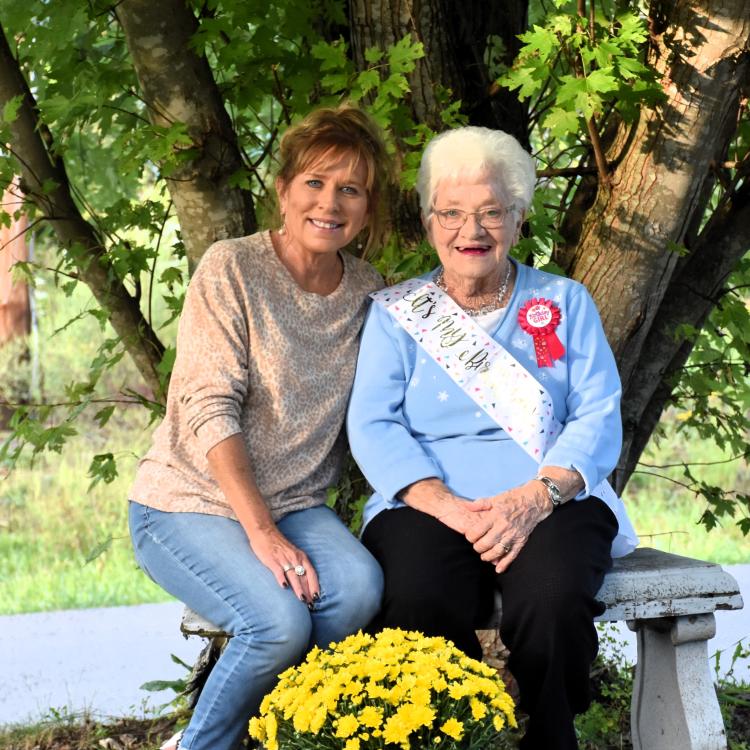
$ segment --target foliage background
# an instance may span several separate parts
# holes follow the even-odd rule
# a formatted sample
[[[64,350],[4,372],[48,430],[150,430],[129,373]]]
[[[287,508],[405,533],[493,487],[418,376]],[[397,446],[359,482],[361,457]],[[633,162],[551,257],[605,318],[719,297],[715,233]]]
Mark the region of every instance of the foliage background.
[[[0,606],[8,611],[142,600],[159,595],[136,574],[128,556],[123,502],[134,466],[162,409],[163,391],[173,359],[174,331],[189,274],[199,258],[219,209],[204,188],[205,211],[195,223],[180,209],[184,187],[212,175],[219,200],[235,207],[227,220],[239,235],[271,221],[274,148],[285,126],[315,106],[353,100],[367,107],[387,130],[400,167],[393,238],[376,263],[390,281],[433,266],[435,257],[421,240],[410,192],[422,147],[434,132],[454,125],[488,120],[486,111],[502,99],[507,105],[506,121],[537,157],[541,182],[525,235],[514,252],[520,260],[580,278],[577,233],[600,210],[602,225],[610,220],[605,209],[580,203],[616,194],[618,162],[610,157],[617,129],[631,133],[633,153],[657,147],[635,131],[646,120],[668,132],[669,85],[655,49],[688,22],[680,0],[653,5],[627,1],[507,3],[486,21],[480,61],[443,60],[482,73],[490,101],[477,89],[461,91],[434,72],[445,49],[419,17],[370,41],[355,23],[360,2],[284,0],[270,5],[226,0],[165,1],[149,12],[170,18],[175,35],[185,34],[176,62],[198,70],[195,110],[178,107],[182,74],[159,70],[171,110],[146,86],[148,61],[128,13],[148,13],[148,2],[92,0],[0,0],[0,20],[9,44],[0,77],[2,92],[15,65],[37,105],[35,131],[44,143],[52,170],[37,184],[26,174],[28,202],[5,206],[6,218],[22,208],[32,214],[36,258],[17,271],[36,287],[38,334],[29,344],[40,362],[38,377],[30,379],[12,347],[2,351],[2,397],[18,407],[0,454],[0,523],[4,530]],[[712,301],[713,311],[705,324],[664,322],[666,338],[692,351],[689,360],[658,375],[666,417],[631,437],[655,434],[648,450],[626,490],[640,532],[648,543],[724,562],[747,560],[741,534],[750,529],[747,457],[750,339],[748,241]],[[749,127],[746,98],[739,94],[729,133],[714,133],[722,159],[712,166],[689,220],[696,226],[661,242],[659,260],[668,270],[700,254],[702,230],[746,205]],[[658,291],[647,285],[648,255],[627,255],[643,229],[635,209],[626,214],[615,267],[625,289],[640,287],[650,301]],[[0,154],[0,176],[8,182],[27,158],[32,140],[16,136],[26,114],[25,98],[2,94],[3,136],[12,148]],[[364,488],[346,481],[330,497],[344,515],[356,518]],[[613,315],[626,294],[611,280],[611,288],[592,288],[604,313]],[[520,41],[500,28],[521,5],[528,11]],[[467,24],[482,22],[485,6],[469,3],[460,9]],[[66,205],[76,229],[61,228],[53,209]],[[35,570],[51,583],[32,605]],[[691,532],[698,519],[723,529],[707,536]],[[682,48],[702,55],[698,36],[681,42]],[[619,360],[624,373],[639,365],[626,351]],[[747,46],[738,55],[737,70],[747,71]],[[454,12],[452,4],[425,3],[424,8]],[[610,338],[620,350],[634,333]],[[723,82],[729,100],[737,93]]]

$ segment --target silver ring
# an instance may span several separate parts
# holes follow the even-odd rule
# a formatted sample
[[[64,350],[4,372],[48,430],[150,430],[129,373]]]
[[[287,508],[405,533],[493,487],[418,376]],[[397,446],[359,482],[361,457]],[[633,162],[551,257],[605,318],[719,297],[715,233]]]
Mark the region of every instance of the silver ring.
[[[511,547],[505,544],[500,543],[505,552],[508,553],[510,552]]]
[[[305,575],[306,571],[303,565],[302,566],[301,564],[294,567],[294,571],[297,576],[301,576]]]
[[[284,563],[283,568],[284,573],[288,572],[288,571],[293,569],[293,566],[289,564],[285,564]]]

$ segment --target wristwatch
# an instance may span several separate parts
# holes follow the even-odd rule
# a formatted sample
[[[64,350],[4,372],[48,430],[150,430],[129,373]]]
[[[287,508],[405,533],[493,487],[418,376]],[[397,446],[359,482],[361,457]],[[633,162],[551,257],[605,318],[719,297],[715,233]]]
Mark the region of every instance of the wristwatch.
[[[559,488],[552,480],[545,476],[538,476],[535,478],[544,484],[546,488],[554,510],[561,506],[566,502]]]

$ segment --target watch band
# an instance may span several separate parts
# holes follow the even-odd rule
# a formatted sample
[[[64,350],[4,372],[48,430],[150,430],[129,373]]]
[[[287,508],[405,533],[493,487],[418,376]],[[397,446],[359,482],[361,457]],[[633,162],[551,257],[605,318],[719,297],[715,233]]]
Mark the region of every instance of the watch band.
[[[551,502],[553,506],[553,510],[561,506],[566,502],[558,486],[549,478],[545,476],[538,476],[535,478],[544,484],[547,490]]]

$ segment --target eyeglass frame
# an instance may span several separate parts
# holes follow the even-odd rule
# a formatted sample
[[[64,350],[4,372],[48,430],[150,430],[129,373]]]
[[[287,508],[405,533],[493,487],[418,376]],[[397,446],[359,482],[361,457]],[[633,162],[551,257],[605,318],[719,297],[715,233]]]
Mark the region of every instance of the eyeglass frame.
[[[485,229],[495,229],[504,227],[507,215],[517,210],[517,207],[514,203],[503,209],[488,208],[473,212],[467,212],[462,209],[454,208],[438,209],[433,207],[431,213],[435,215],[440,226],[445,229],[451,230],[455,230],[463,228],[468,220],[469,216],[475,216],[479,217],[477,220],[480,226]],[[445,226],[442,221],[444,212],[455,211],[464,216],[460,225],[451,227]],[[502,211],[500,223],[495,226],[486,226],[482,221],[483,216],[489,211],[500,210]]]

